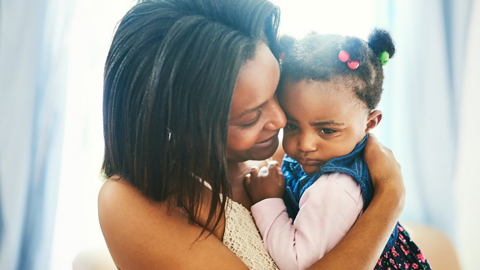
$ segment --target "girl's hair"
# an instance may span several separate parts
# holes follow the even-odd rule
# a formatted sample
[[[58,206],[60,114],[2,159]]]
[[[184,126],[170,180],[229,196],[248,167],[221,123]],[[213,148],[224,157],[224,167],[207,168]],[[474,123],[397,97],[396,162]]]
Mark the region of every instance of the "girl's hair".
[[[298,82],[302,80],[327,81],[333,80],[343,83],[352,88],[359,99],[364,102],[368,109],[373,110],[378,104],[380,100],[384,75],[381,61],[379,57],[384,52],[388,52],[390,59],[395,54],[395,48],[392,39],[387,31],[378,29],[374,29],[367,42],[355,37],[347,37],[336,35],[320,35],[313,32],[301,40],[297,41],[290,37],[283,37],[280,41],[284,52],[284,56],[282,60],[282,71],[279,91],[282,92],[285,88],[285,84]],[[360,64],[357,69],[353,69],[349,68],[348,64],[339,60],[339,53],[343,50],[348,52],[351,60],[356,60]]]
[[[279,19],[279,9],[266,0],[159,0],[155,1],[140,1],[123,18],[117,28],[105,65],[103,110],[105,153],[102,170],[107,178],[117,174],[135,187],[145,196],[155,201],[166,201],[170,208],[174,206],[183,208],[193,222],[197,219],[202,201],[203,179],[210,184],[213,192],[207,222],[207,226],[213,222],[216,228],[224,210],[226,201],[221,199],[221,193],[228,197],[231,192],[227,174],[226,145],[230,106],[237,78],[243,65],[254,57],[258,45],[263,42],[269,45],[274,55],[278,57],[277,30]]]

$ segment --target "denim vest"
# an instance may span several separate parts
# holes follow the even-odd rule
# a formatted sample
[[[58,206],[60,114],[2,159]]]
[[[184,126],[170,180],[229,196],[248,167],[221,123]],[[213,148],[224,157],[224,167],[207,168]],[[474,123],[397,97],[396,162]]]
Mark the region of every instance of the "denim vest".
[[[373,197],[373,190],[367,165],[363,157],[363,151],[368,139],[368,133],[361,142],[357,144],[352,152],[344,156],[333,158],[323,165],[315,172],[310,174],[306,174],[298,163],[294,160],[286,155],[283,160],[282,169],[286,182],[286,188],[284,196],[285,203],[289,216],[294,220],[299,210],[299,201],[304,192],[321,176],[326,173],[333,173],[337,172],[349,175],[359,184],[364,199],[363,212],[367,208]],[[398,236],[398,230],[396,226],[383,252],[389,251],[394,244]]]

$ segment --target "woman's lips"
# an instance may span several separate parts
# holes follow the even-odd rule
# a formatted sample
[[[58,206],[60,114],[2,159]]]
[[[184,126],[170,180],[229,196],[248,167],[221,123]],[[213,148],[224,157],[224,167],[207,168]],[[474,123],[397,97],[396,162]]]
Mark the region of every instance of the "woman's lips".
[[[256,147],[261,148],[270,146],[274,144],[277,139],[278,141],[278,133],[275,134],[275,135],[264,141],[256,143],[253,147]]]
[[[304,158],[299,158],[298,160],[297,158],[297,162],[302,165],[312,166],[313,165],[320,165],[324,163],[320,160]]]

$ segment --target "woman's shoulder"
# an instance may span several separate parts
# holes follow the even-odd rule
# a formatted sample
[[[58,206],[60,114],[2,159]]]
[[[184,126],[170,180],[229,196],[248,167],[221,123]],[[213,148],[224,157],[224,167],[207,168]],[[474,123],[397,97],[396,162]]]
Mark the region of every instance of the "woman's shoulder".
[[[116,180],[109,179],[104,184],[99,193],[98,204],[100,225],[109,250],[116,265],[121,269],[223,269],[225,263],[232,269],[244,269],[245,267],[238,258],[225,247],[217,237],[211,236],[198,241],[203,228],[195,223],[190,222],[186,214],[176,208],[168,209],[168,202],[156,202],[145,197],[134,187],[124,180],[120,179]]]
[[[167,214],[167,204],[163,203],[155,202],[143,196],[139,190],[123,179],[118,177],[118,178],[110,177],[112,178],[107,179],[100,190],[98,197],[98,204],[100,221],[104,218],[116,218],[117,215],[121,215],[125,217],[126,214],[131,213],[145,212],[149,212],[153,211],[158,212],[157,215],[163,213]]]
[[[101,229],[112,257],[117,265],[123,269],[127,269],[135,262],[141,258],[144,251],[136,250],[143,245],[139,240],[151,238],[169,242],[167,236],[170,229],[168,224],[172,225],[181,222],[173,215],[168,215],[167,207],[166,203],[157,203],[150,200],[145,197],[134,187],[126,181],[122,179],[115,180],[111,178],[105,182],[100,190],[98,197],[98,212]],[[161,246],[152,246],[148,249],[159,249],[162,247]]]

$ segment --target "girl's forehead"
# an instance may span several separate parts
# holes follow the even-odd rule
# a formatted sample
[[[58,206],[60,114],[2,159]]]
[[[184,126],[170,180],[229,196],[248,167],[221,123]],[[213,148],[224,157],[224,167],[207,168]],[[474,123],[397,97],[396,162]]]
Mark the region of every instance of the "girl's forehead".
[[[361,101],[356,96],[353,90],[345,85],[330,81],[301,81],[296,83],[290,84],[285,88],[280,97],[280,103],[287,114],[293,117],[306,119],[323,118],[318,120],[323,120],[327,118],[337,118],[351,114],[358,114],[366,110],[360,105]]]

